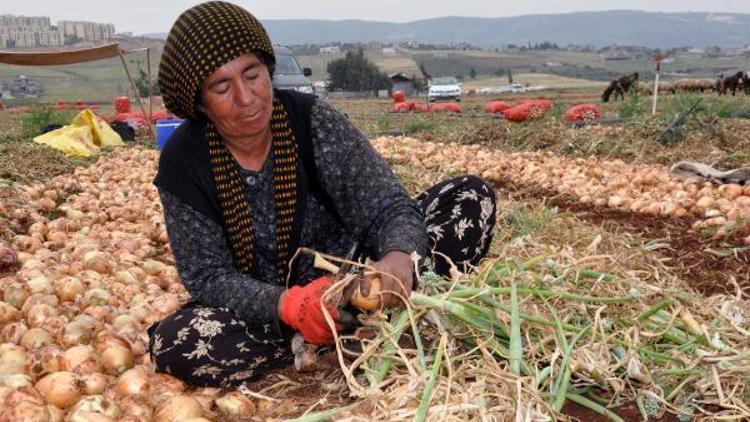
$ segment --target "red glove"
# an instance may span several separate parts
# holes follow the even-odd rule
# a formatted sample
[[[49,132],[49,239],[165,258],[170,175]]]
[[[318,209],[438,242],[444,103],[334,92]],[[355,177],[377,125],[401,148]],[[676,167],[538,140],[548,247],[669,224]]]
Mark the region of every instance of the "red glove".
[[[328,277],[321,277],[303,286],[295,286],[288,290],[283,297],[280,307],[280,315],[283,322],[302,334],[306,342],[318,345],[328,344],[332,343],[334,337],[326,320],[321,305],[321,299],[326,290],[331,287],[332,283]],[[332,305],[328,305],[328,310],[334,320],[338,320],[339,316],[337,311]],[[337,331],[344,329],[340,324],[336,324]]]

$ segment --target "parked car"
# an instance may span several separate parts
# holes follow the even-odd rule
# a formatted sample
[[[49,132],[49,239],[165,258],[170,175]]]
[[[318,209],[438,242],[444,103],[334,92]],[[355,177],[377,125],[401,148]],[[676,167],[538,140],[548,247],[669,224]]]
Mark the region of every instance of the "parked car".
[[[432,102],[439,99],[452,99],[460,102],[461,92],[461,84],[453,77],[435,77],[431,82],[428,93],[428,101]]]
[[[312,94],[314,93],[313,83],[306,77],[313,75],[310,68],[301,68],[294,55],[289,49],[281,46],[274,46],[275,57],[276,61],[276,68],[273,77],[273,83],[275,88],[282,89],[294,90],[305,93]]]
[[[510,92],[515,93],[523,93],[527,91],[527,88],[523,85],[519,83],[514,83],[509,85]]]

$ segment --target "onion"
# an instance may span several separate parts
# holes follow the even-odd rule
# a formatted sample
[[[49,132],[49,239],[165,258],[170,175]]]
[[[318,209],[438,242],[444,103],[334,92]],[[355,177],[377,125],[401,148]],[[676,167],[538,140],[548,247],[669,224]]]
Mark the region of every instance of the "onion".
[[[117,332],[127,329],[137,329],[138,323],[135,317],[131,315],[127,314],[122,314],[113,319],[112,325]]]
[[[105,253],[97,251],[89,251],[84,255],[83,259],[84,267],[91,270],[104,274],[112,272],[114,268],[114,263],[112,257]]]
[[[74,404],[81,398],[85,385],[77,375],[71,372],[62,371],[47,375],[36,383],[35,387],[43,397],[46,402],[62,409],[65,409]]]
[[[0,243],[0,272],[12,266],[16,263],[18,257],[16,252],[12,249],[4,244],[5,243]]]
[[[4,302],[0,302],[0,324],[7,324],[13,321],[18,320],[19,316],[18,310],[13,306],[9,304]]]
[[[68,417],[68,422],[83,421],[101,421],[110,420],[114,421],[116,417],[120,414],[120,409],[116,404],[108,401],[101,395],[92,395],[83,398],[71,408]]]
[[[85,385],[84,392],[87,395],[95,395],[102,394],[105,390],[109,382],[108,377],[104,374],[95,372],[80,376]]]
[[[30,293],[25,288],[18,286],[14,286],[6,289],[4,295],[4,303],[7,303],[19,309],[29,297]]]
[[[29,356],[29,372],[35,379],[49,373],[57,372],[65,369],[63,353],[57,345],[51,345],[32,351]]]
[[[173,313],[180,308],[180,304],[177,295],[173,294],[162,294],[153,301],[151,305],[157,312],[163,316],[169,315]]]
[[[253,416],[256,410],[255,404],[247,397],[238,391],[233,391],[214,401],[220,413],[232,418],[237,418],[241,417],[246,418]]]
[[[58,298],[62,301],[74,301],[79,296],[83,294],[85,290],[83,283],[77,278],[73,277],[65,277],[58,282],[56,288],[56,294]]]
[[[121,416],[136,418],[140,418],[148,421],[152,420],[153,414],[153,409],[144,398],[135,396],[118,397],[118,405],[121,410]]]
[[[125,285],[135,284],[139,284],[138,279],[129,271],[119,271],[115,273],[115,279],[119,282]]]
[[[135,367],[124,372],[118,379],[114,387],[115,392],[120,396],[148,396],[151,390],[148,375],[144,367]]]
[[[128,345],[126,341],[111,333],[105,330],[101,330],[103,331],[98,332],[94,340],[93,346],[98,353],[102,353],[105,349],[111,346],[127,347]]]
[[[167,399],[157,407],[154,417],[154,422],[181,422],[191,418],[197,418],[202,417],[203,411],[200,403],[196,400],[188,396],[181,395]]]
[[[59,301],[57,297],[53,295],[41,294],[33,294],[25,301],[21,309],[22,313],[26,314],[29,310],[29,309],[38,304],[46,304],[54,308],[57,308],[59,304]]]
[[[17,373],[12,374],[0,374],[0,385],[2,385],[13,389],[17,389],[30,386],[32,384],[32,380],[30,376],[25,374]]]
[[[28,328],[25,323],[19,322],[12,322],[14,323],[5,324],[0,331],[0,341],[9,343],[18,344],[23,336],[28,330]]]
[[[111,293],[109,291],[102,289],[92,289],[85,292],[84,297],[84,303],[85,303],[91,306],[102,306],[110,304],[112,297]]]
[[[26,322],[30,328],[34,328],[43,326],[48,319],[58,316],[56,308],[44,303],[40,303],[30,308],[26,314]]]
[[[178,379],[170,375],[161,373],[154,373],[149,375],[149,383],[152,389],[151,402],[156,405],[160,404],[165,400],[182,394],[185,390],[185,384]]]
[[[166,265],[161,262],[153,260],[148,260],[143,263],[142,267],[146,274],[154,276],[159,274],[165,269]]]
[[[4,421],[14,421],[49,422],[51,416],[42,398],[36,391],[29,387],[15,390],[9,393],[4,400],[2,413],[0,415]]]
[[[27,349],[33,349],[45,346],[53,343],[54,341],[51,335],[45,329],[41,328],[33,328],[25,332],[21,338],[19,344]]]
[[[93,334],[91,329],[79,321],[74,321],[67,324],[64,329],[60,341],[61,344],[68,347],[75,346],[82,344],[86,344],[90,343]]]
[[[114,345],[105,348],[101,353],[101,361],[107,373],[111,375],[119,375],[128,369],[133,367],[134,361],[134,357],[129,347],[125,347]]]
[[[86,345],[81,345],[70,348],[64,352],[64,357],[65,369],[79,374],[87,374],[101,372],[103,368],[98,356],[93,347]]]
[[[17,236],[14,241],[14,245],[18,250],[22,252],[26,252],[32,254],[36,252],[42,245],[41,240],[35,237],[29,236]]]
[[[52,285],[48,278],[42,275],[41,275],[28,280],[27,284],[31,292],[35,293],[49,294],[53,292]]]

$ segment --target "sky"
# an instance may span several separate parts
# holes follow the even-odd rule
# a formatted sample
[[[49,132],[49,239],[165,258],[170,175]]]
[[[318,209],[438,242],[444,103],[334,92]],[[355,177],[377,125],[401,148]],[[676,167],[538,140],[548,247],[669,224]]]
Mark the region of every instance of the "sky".
[[[274,0],[233,0],[235,4],[243,6],[260,19],[355,19],[402,22],[445,16],[495,17],[602,10],[623,9],[663,12],[685,12],[690,11],[736,13],[750,13],[750,0],[528,0],[524,1],[482,0]],[[87,0],[2,0],[0,14],[35,16],[49,16],[54,24],[59,20],[84,20],[114,24],[118,32],[133,32],[137,34],[157,32],[167,32],[178,15],[187,8],[203,1],[167,0],[128,0],[124,1],[102,0],[95,2]]]

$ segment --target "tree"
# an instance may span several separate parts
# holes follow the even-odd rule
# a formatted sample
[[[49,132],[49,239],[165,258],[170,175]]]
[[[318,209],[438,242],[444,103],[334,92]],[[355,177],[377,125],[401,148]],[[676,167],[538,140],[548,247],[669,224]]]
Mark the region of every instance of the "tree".
[[[134,80],[138,93],[139,97],[143,98],[148,97],[149,93],[148,86],[148,75],[144,70],[140,69],[138,77]],[[151,94],[154,95],[160,95],[160,90],[158,82],[156,80],[152,80],[151,87],[152,87]]]
[[[329,90],[356,91],[367,91],[385,89],[390,89],[392,85],[391,79],[364,56],[364,51],[361,47],[354,51],[347,51],[344,58],[332,60],[327,67],[330,79]]]
[[[476,70],[473,66],[470,68],[469,75],[471,79],[476,79],[477,74]]]
[[[509,68],[508,71],[508,82],[509,84],[513,84],[513,77],[512,72]]]

